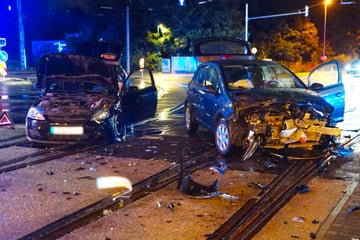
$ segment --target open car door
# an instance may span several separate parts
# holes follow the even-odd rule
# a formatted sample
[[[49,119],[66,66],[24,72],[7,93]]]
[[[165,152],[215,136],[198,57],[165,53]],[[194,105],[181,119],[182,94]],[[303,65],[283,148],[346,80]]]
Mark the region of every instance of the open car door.
[[[157,96],[158,98],[157,90],[153,76],[151,70],[144,68],[133,72],[129,74],[122,91],[122,100],[121,98],[122,109],[127,123],[132,123],[140,121],[154,116],[156,112],[157,104]]]
[[[308,85],[310,89],[315,91],[319,93],[326,101],[334,107],[332,115],[333,121],[340,122],[344,120],[345,98],[345,93],[344,86],[342,82],[342,76],[340,66],[338,61],[334,60],[334,61],[327,62],[320,65],[310,72],[308,79]]]

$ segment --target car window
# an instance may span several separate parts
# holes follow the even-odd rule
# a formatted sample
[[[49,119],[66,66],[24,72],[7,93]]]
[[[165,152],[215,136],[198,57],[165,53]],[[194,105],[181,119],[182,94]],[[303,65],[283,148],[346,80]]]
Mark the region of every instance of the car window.
[[[215,92],[218,88],[219,75],[217,71],[214,67],[210,66],[207,65],[200,68],[197,72],[195,79],[195,84],[200,88],[206,87],[209,88],[213,88],[213,89]]]
[[[197,72],[195,79],[195,83],[198,87],[202,87],[203,85],[203,83],[206,78],[205,76],[207,75],[207,66],[205,67],[201,67]]]
[[[254,85],[251,79],[251,75],[247,68],[246,68],[242,66],[227,66],[225,67],[224,68],[224,73],[227,84],[230,89],[247,88],[254,88]]]
[[[264,82],[264,87],[288,88],[292,88],[296,87],[296,85],[294,77],[287,69],[279,65],[269,65],[265,66],[261,66],[260,68],[262,73],[262,78]]]
[[[139,90],[151,87],[153,86],[152,80],[150,74],[143,72],[149,70],[145,69],[142,71],[137,71],[132,73],[131,78],[127,81],[126,85],[128,88],[135,87]]]
[[[318,83],[322,85],[323,87],[327,87],[335,85],[338,85],[339,81],[339,78],[337,66],[335,63],[329,63],[319,67],[312,73],[310,79],[309,77],[309,81],[312,83],[310,84]]]
[[[215,91],[217,88],[218,84],[218,80],[219,76],[215,68],[211,67],[208,67],[207,70],[207,75],[204,82],[204,87],[212,87]]]
[[[248,66],[236,65],[230,65],[224,67],[224,72],[225,80],[227,84],[229,89],[263,88],[292,88],[296,87],[296,81],[293,75],[285,68],[280,65],[255,66],[253,65]]]

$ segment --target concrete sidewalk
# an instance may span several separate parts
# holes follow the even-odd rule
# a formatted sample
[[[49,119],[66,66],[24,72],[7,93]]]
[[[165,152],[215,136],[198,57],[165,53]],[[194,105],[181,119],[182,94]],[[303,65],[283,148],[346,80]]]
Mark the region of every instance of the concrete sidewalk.
[[[358,182],[358,178],[351,183],[347,192],[337,206],[333,210],[329,215],[327,220],[321,226],[316,238],[323,240],[360,240],[360,208],[360,189],[360,185]]]

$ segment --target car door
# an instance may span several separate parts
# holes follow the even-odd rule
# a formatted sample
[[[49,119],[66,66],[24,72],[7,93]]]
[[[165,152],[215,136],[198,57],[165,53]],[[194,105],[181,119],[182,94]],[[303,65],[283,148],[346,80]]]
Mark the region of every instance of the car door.
[[[149,69],[145,68],[130,73],[125,83],[124,87],[122,91],[121,104],[123,113],[125,117],[127,123],[135,122],[143,120],[154,116],[156,112],[158,97],[154,79],[152,73]]]
[[[320,65],[310,72],[308,79],[308,84],[309,88],[319,93],[328,103],[334,107],[332,115],[333,121],[340,122],[344,120],[345,98],[345,93],[344,86],[342,81],[342,77],[340,65],[338,61],[330,61]]]
[[[217,112],[219,107],[220,107],[218,90],[219,86],[218,82],[219,80],[219,74],[216,69],[215,66],[209,65],[207,69],[206,79],[203,82],[203,90],[205,94],[203,96],[201,104],[204,111],[203,112],[202,119],[205,125],[211,129],[215,127],[216,122],[215,124],[216,112]]]

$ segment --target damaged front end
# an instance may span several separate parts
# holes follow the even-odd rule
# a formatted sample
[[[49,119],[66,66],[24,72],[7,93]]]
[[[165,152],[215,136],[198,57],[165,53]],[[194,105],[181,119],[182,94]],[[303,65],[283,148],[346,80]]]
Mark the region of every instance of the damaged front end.
[[[258,147],[275,155],[293,159],[314,159],[323,157],[329,148],[335,145],[341,135],[341,131],[331,119],[331,108],[328,104],[306,101],[300,101],[293,103],[268,100],[246,109],[239,105],[235,107],[235,113],[230,125],[236,137],[236,145],[242,145],[245,150],[243,160],[250,158],[255,152]]]

